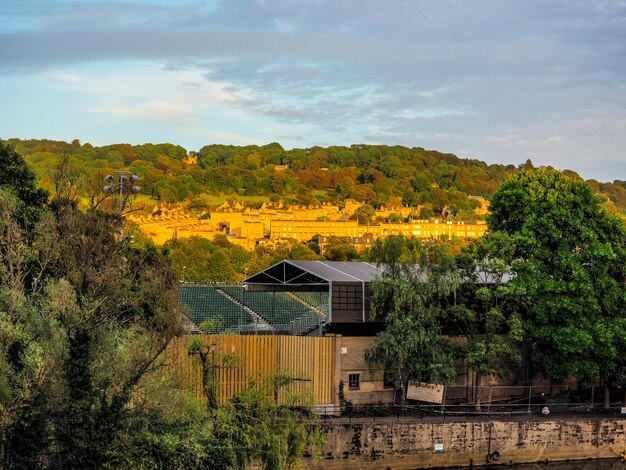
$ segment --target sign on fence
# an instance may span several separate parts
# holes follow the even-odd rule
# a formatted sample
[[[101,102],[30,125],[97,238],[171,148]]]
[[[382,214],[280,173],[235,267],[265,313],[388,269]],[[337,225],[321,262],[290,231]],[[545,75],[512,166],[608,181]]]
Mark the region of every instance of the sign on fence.
[[[444,386],[442,385],[418,382],[410,382],[407,391],[407,398],[410,399],[439,404],[443,404]]]

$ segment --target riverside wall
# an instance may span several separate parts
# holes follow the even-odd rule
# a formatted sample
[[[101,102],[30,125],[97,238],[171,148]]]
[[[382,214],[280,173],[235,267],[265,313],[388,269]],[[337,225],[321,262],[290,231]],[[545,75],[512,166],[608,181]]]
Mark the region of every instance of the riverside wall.
[[[500,464],[588,459],[616,458],[611,449],[622,453],[626,448],[625,429],[626,419],[573,419],[540,419],[508,421],[438,422],[386,422],[352,423],[324,425],[325,442],[322,460],[317,462],[309,460],[306,467],[314,469],[407,469],[481,465],[489,463]]]

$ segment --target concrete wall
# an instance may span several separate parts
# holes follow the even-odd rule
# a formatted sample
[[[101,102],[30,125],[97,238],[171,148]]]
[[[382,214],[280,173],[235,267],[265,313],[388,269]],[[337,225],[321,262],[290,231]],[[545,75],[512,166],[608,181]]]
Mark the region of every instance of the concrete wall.
[[[455,465],[479,465],[487,463],[487,452],[499,452],[499,459],[493,463],[513,463],[575,459],[604,458],[615,457],[610,448],[620,452],[626,450],[625,429],[626,419],[573,419],[569,420],[523,420],[519,421],[380,423],[328,425],[324,427],[326,439],[323,458],[319,463],[307,462],[309,468],[322,469],[406,469],[440,467]],[[435,444],[443,444],[444,453],[435,453]]]

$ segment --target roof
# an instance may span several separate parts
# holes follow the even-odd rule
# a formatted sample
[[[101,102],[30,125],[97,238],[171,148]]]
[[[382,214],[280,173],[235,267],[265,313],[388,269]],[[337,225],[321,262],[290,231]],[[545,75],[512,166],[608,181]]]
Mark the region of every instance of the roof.
[[[376,265],[364,262],[315,261],[284,260],[244,280],[245,283],[252,284],[281,285],[299,285],[326,284],[334,282],[371,282],[375,276],[383,273]]]
[[[364,262],[317,261],[288,261],[299,267],[315,274],[330,281],[334,282],[355,281],[368,282],[372,281],[375,276],[383,273],[375,264]]]
[[[377,276],[382,275],[384,271],[384,266],[365,262],[356,262],[283,260],[250,277],[246,278],[243,282],[247,284],[270,285],[274,286],[283,285],[299,286],[325,285],[336,282],[364,282],[369,283]],[[501,275],[476,269],[475,274],[475,281],[479,284],[491,284],[508,283],[515,274],[509,271]]]

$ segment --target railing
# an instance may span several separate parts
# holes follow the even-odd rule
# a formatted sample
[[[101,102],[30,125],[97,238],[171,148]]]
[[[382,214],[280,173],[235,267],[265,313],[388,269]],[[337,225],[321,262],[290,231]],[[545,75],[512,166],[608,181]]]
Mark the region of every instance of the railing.
[[[612,401],[608,406],[593,399],[599,397],[590,390],[572,390],[566,386],[556,386],[548,384],[531,386],[504,386],[498,385],[478,386],[445,386],[443,396],[439,396],[441,403],[428,403],[411,400],[402,403],[397,390],[394,404],[354,404],[349,400],[356,395],[347,394],[344,406],[332,405],[317,408],[320,415],[327,420],[344,420],[363,419],[367,421],[388,420],[400,421],[462,419],[498,419],[502,417],[508,419],[541,419],[567,415],[574,417],[622,417],[622,410],[626,410],[621,402]]]
[[[601,418],[626,418],[626,414],[622,414],[622,403],[613,403],[607,410],[602,403],[581,403],[558,408],[555,412],[549,405],[533,404],[512,404],[494,404],[483,411],[476,411],[475,407],[466,405],[430,405],[426,404],[414,405],[353,405],[345,407],[341,407],[334,405],[316,407],[321,423],[328,423],[391,422],[442,421],[455,421],[466,420],[470,421],[491,420],[545,420],[566,417],[576,419]]]

